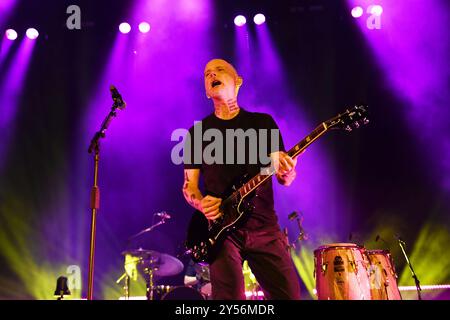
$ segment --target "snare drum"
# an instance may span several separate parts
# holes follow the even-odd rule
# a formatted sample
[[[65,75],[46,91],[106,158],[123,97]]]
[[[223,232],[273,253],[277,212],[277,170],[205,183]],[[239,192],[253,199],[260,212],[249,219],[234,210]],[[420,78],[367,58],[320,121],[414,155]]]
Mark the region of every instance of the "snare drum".
[[[402,298],[397,285],[397,276],[392,256],[388,250],[368,250],[367,253],[370,265],[369,270],[371,288],[372,300],[401,300]]]
[[[315,265],[314,275],[316,279],[316,285],[317,295],[319,300],[371,300],[370,280],[368,270],[369,262],[364,248],[352,243],[334,243],[326,245],[320,247],[314,251]]]
[[[176,287],[167,293],[162,297],[162,300],[205,300],[202,294],[196,290],[190,287],[184,286],[179,286],[181,287]]]

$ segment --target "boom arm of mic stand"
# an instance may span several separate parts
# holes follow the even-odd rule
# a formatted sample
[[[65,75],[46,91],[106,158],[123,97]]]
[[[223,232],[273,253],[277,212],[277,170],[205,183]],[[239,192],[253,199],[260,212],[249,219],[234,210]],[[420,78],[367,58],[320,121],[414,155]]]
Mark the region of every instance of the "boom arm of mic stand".
[[[114,104],[111,110],[107,116],[102,122],[100,130],[94,134],[94,136],[91,140],[90,147],[89,145],[88,151],[90,154],[94,150],[98,151],[99,149],[99,142],[100,138],[104,138],[105,137],[105,133],[107,129],[113,118],[117,115],[116,110],[119,107]]]
[[[128,238],[128,241],[130,241],[135,238],[139,236],[152,230],[158,226],[164,224],[166,222],[164,219],[159,222],[153,225],[148,228],[143,230],[136,234]]]

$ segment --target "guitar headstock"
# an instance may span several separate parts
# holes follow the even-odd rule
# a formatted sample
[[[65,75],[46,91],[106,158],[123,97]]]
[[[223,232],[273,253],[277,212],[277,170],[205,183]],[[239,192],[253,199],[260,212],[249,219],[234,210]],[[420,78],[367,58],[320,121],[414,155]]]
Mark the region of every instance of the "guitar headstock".
[[[335,117],[325,122],[329,130],[330,129],[343,129],[348,131],[352,131],[353,129],[357,129],[363,125],[367,124],[369,122],[368,117],[367,106],[355,106],[354,108],[348,109],[343,113],[338,115]]]

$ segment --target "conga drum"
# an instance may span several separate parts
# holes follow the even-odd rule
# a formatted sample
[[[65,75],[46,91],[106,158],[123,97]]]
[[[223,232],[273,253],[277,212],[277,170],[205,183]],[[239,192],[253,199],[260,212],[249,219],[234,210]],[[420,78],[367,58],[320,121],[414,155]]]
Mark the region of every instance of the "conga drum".
[[[397,276],[392,256],[388,250],[368,250],[367,255],[370,263],[369,270],[371,289],[372,300],[401,300],[402,298],[397,283]]]
[[[333,243],[321,246],[314,251],[315,265],[314,275],[316,279],[316,287],[317,295],[319,300],[371,300],[371,290],[368,270],[369,262],[364,248],[352,243]]]

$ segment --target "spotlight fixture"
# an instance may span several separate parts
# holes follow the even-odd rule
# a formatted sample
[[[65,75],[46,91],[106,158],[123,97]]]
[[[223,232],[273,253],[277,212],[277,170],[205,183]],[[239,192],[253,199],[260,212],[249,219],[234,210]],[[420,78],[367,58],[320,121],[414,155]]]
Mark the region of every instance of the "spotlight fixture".
[[[126,34],[130,32],[131,31],[131,27],[129,23],[125,22],[124,22],[119,25],[119,29],[122,34]]]
[[[266,20],[265,16],[262,14],[260,13],[255,15],[253,20],[256,25],[260,25],[264,23]]]
[[[363,15],[363,11],[362,7],[358,6],[354,7],[351,11],[351,15],[355,18],[358,18],[362,16]]]
[[[139,25],[139,29],[141,33],[148,33],[150,30],[150,24],[146,22],[141,22]]]
[[[27,28],[26,35],[29,39],[34,40],[39,37],[39,32],[34,28],[29,28],[28,30]]]
[[[239,15],[235,17],[234,22],[236,26],[240,27],[244,25],[245,25],[246,21],[246,19],[243,15]]]
[[[368,11],[369,13],[374,15],[379,16],[382,14],[383,10],[382,6],[380,5],[371,5],[370,7],[369,5]]]
[[[5,35],[7,39],[12,41],[17,39],[18,35],[16,31],[12,29],[8,29],[7,31],[6,29]]]

